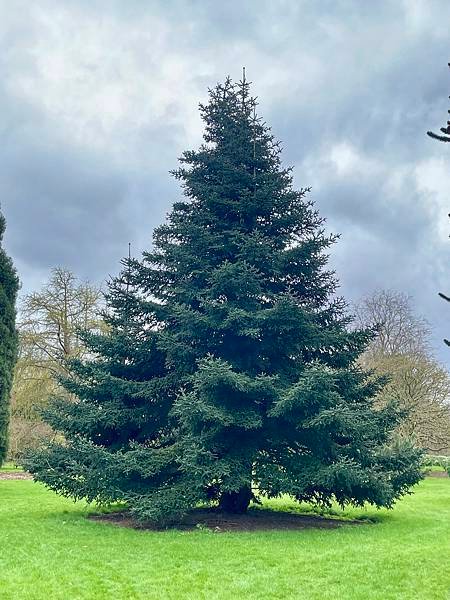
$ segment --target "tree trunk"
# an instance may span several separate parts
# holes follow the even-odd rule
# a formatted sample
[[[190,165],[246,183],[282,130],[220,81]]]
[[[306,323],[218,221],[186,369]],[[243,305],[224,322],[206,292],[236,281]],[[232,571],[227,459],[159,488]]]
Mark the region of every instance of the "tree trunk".
[[[246,512],[252,498],[252,493],[251,488],[246,486],[235,492],[223,492],[219,501],[219,508],[226,512],[238,514],[242,514]]]

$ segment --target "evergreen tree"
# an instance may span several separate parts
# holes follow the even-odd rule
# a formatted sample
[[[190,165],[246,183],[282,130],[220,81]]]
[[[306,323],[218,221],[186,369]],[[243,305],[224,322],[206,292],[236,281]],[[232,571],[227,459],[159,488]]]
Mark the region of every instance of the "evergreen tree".
[[[427,135],[433,139],[437,140],[441,142],[450,142],[450,121],[447,121],[445,127],[441,127],[440,130],[444,135],[435,134],[435,133],[431,131],[427,131]],[[443,293],[439,292],[440,297],[450,303],[450,297]],[[450,340],[444,338],[444,343],[448,346],[450,346]],[[450,67],[450,63],[448,63],[448,67]],[[450,113],[450,110],[447,111]],[[450,213],[448,216],[450,217]]]
[[[42,413],[43,418],[54,430],[63,433],[64,439],[52,439],[36,450],[30,450],[23,465],[51,489],[69,497],[102,503],[125,500],[133,511],[152,495],[154,512],[162,518],[165,501],[165,484],[172,491],[181,475],[176,463],[173,434],[168,414],[174,400],[178,381],[166,366],[165,353],[157,346],[158,332],[156,319],[131,281],[131,260],[124,261],[125,269],[119,276],[111,281],[106,297],[108,309],[104,314],[106,332],[80,332],[82,342],[90,349],[91,359],[72,358],[67,361],[68,376],[60,376],[59,381],[67,393],[53,397]],[[173,506],[171,515],[177,514]],[[178,501],[175,495],[173,505]]]
[[[185,200],[175,203],[166,223],[155,230],[153,250],[144,254],[142,261],[128,261],[126,271],[111,285],[110,298],[109,336],[87,336],[92,350],[99,356],[93,362],[72,363],[73,377],[64,383],[78,400],[55,403],[47,418],[54,427],[64,433],[66,441],[34,456],[28,464],[39,480],[68,495],[93,499],[125,499],[140,518],[168,522],[199,501],[217,501],[223,510],[244,513],[256,490],[267,497],[288,493],[299,499],[328,504],[335,498],[340,504],[370,502],[378,506],[389,506],[420,479],[419,454],[413,447],[392,442],[391,433],[401,415],[391,403],[377,410],[373,399],[383,383],[357,367],[355,361],[371,338],[371,331],[351,331],[344,301],[335,296],[337,285],[334,273],[326,269],[328,248],[337,238],[327,235],[306,189],[294,190],[291,170],[281,167],[281,148],[266,125],[256,116],[256,103],[245,80],[236,85],[229,79],[211,91],[208,105],[199,105],[205,125],[204,143],[198,151],[185,151],[174,174],[183,186]]]
[[[446,126],[440,128],[440,131],[445,135],[435,134],[435,133],[431,131],[427,131],[427,135],[432,138],[439,141],[444,142],[450,142],[450,121],[446,121]],[[450,63],[448,63],[448,67],[450,68]],[[450,113],[450,110],[448,110],[448,113]]]
[[[15,307],[18,288],[18,279],[11,260],[1,247],[2,240],[5,229],[5,219],[0,213],[0,466],[6,457],[8,446],[8,430],[10,410],[10,393],[12,384],[13,374],[17,353],[17,334],[15,326],[15,320],[16,314]]]

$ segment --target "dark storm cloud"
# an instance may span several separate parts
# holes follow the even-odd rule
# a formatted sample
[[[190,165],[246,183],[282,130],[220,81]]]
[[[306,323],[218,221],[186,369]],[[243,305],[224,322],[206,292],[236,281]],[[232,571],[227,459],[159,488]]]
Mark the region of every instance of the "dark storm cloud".
[[[52,129],[53,123],[46,121],[46,115],[23,105],[18,118],[16,105],[9,112],[4,97],[3,110],[5,128],[0,155],[1,172],[0,183],[0,197],[8,222],[7,241],[11,252],[28,271],[47,269],[51,266],[68,265],[83,276],[102,278],[105,272],[111,265],[111,257],[118,258],[117,245],[121,243],[125,249],[125,241],[131,234],[128,224],[121,213],[121,207],[127,191],[127,181],[119,171],[112,168],[102,157],[90,152],[87,148],[74,146]]]
[[[180,193],[168,174],[182,150],[199,144],[201,131],[196,102],[205,100],[206,89],[229,74],[238,79],[244,63],[260,102],[260,112],[283,142],[285,163],[294,165],[296,186],[313,186],[312,194],[330,229],[343,235],[331,254],[342,283],[342,292],[351,300],[380,287],[401,289],[415,297],[416,306],[436,328],[436,352],[446,360],[445,351],[437,340],[445,335],[447,308],[437,297],[437,290],[448,291],[447,199],[444,191],[450,187],[448,148],[425,137],[426,129],[438,130],[445,122],[450,81],[447,71],[450,6],[445,0],[387,0],[374,3],[343,0],[312,2],[274,1],[220,2],[200,0],[159,2],[84,0],[62,2],[10,3],[0,1],[2,35],[0,45],[0,201],[8,219],[7,244],[20,269],[25,290],[34,288],[52,265],[65,264],[84,277],[101,280],[114,271],[130,240],[136,253],[150,244],[151,233]]]
[[[37,267],[54,263],[56,258],[62,264],[70,264],[78,270],[87,268],[97,277],[110,265],[111,250],[119,239],[126,240],[129,227],[123,222],[120,210],[126,191],[126,181],[96,157],[80,156],[78,152],[66,147],[63,154],[59,154],[58,147],[43,147],[37,144],[28,148],[26,153],[22,151],[20,161],[16,161],[16,156],[7,156],[3,164],[9,170],[2,184],[2,196],[8,199],[7,203],[11,229],[10,239],[13,252],[23,255],[28,253],[33,242],[34,247],[29,256],[29,265]],[[20,235],[16,235],[13,229],[14,223],[20,223]]]

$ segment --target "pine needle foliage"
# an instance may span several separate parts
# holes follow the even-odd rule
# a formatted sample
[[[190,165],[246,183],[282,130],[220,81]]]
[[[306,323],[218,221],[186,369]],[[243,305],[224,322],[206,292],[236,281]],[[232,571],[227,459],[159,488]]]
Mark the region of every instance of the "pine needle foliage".
[[[327,267],[327,252],[337,237],[326,234],[323,222],[306,189],[294,190],[291,170],[281,165],[281,148],[268,127],[256,114],[257,102],[250,94],[248,81],[235,83],[228,79],[209,91],[209,102],[199,107],[205,126],[204,141],[198,150],[184,152],[173,175],[181,183],[185,198],[175,203],[166,223],[155,230],[153,248],[139,260],[125,261],[123,274],[110,284],[108,334],[85,336],[96,359],[72,363],[72,376],[64,384],[76,400],[56,400],[47,413],[47,421],[65,437],[29,458],[28,466],[38,478],[55,490],[73,497],[104,501],[123,499],[139,518],[164,523],[173,522],[198,502],[211,502],[230,512],[244,512],[257,494],[273,497],[285,494],[310,502],[389,506],[420,479],[419,454],[413,447],[393,441],[391,433],[401,415],[392,402],[377,410],[373,401],[383,382],[355,365],[373,332],[351,329],[344,300],[336,296],[337,279]]]

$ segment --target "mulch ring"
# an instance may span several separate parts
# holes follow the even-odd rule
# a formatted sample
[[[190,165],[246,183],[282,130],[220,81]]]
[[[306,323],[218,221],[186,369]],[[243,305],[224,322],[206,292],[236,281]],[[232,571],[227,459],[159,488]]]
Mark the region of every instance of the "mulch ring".
[[[32,479],[32,475],[26,472],[20,471],[13,472],[15,471],[0,471],[0,481],[3,480],[28,480]]]
[[[174,529],[185,530],[207,529],[219,533],[223,532],[246,531],[295,530],[315,528],[324,529],[334,529],[346,524],[357,525],[368,523],[366,521],[335,519],[291,513],[287,513],[257,509],[241,515],[231,514],[212,509],[199,509],[190,512]],[[158,531],[157,526],[137,522],[126,512],[114,512],[116,513],[90,515],[89,518],[98,522],[107,523],[117,526]]]

